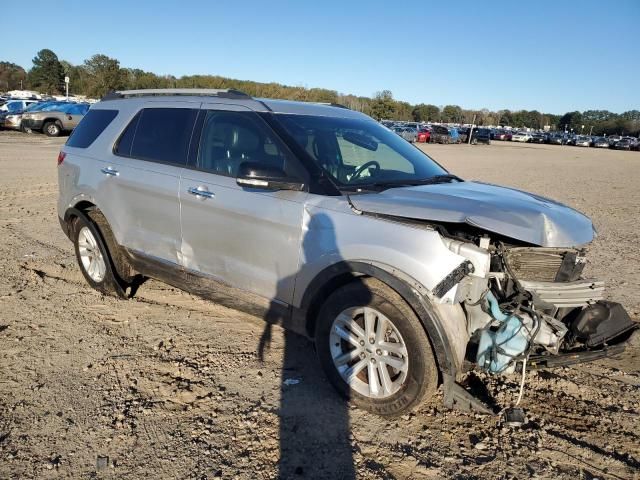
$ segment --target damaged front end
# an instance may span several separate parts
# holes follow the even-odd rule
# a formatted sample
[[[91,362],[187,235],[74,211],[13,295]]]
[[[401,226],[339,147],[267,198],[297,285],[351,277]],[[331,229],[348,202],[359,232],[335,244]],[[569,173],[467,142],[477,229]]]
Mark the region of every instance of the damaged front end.
[[[480,242],[490,257],[490,267],[484,278],[469,276],[460,281],[457,296],[466,312],[470,339],[467,350],[467,359],[477,364],[480,369],[492,374],[512,373],[519,364],[526,362],[533,367],[563,365],[596,359],[620,352],[637,326],[620,304],[604,300],[604,281],[580,278],[585,262],[583,250],[570,248],[530,247],[511,246],[501,242],[493,242],[485,235]]]

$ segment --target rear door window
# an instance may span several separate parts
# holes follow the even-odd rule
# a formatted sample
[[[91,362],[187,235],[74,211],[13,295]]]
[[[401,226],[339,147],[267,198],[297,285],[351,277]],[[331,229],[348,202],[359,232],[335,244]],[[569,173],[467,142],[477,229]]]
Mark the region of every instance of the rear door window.
[[[156,162],[182,165],[186,165],[190,140],[198,110],[186,108],[147,108],[140,111],[124,131],[115,149],[115,154]]]
[[[75,129],[69,138],[66,144],[71,147],[80,148],[86,148],[90,146],[111,122],[117,116],[118,110],[90,110],[87,114]]]

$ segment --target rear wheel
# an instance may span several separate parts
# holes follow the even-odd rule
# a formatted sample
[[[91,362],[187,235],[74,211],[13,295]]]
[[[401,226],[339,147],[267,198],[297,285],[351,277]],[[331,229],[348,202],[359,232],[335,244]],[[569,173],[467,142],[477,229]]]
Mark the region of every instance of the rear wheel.
[[[43,130],[46,135],[50,137],[58,137],[61,133],[62,130],[60,126],[57,122],[48,122],[43,125]]]
[[[429,340],[419,319],[400,295],[380,281],[373,279],[355,281],[335,291],[327,300],[320,311],[316,331],[316,347],[322,367],[334,387],[354,404],[373,413],[386,416],[400,415],[414,408],[434,393],[437,386],[438,373],[435,359]]]
[[[93,288],[107,295],[115,295],[126,299],[126,294],[119,282],[119,280],[115,273],[109,254],[102,236],[99,231],[93,223],[81,217],[78,217],[73,220],[72,228],[76,257],[81,271],[87,282]]]

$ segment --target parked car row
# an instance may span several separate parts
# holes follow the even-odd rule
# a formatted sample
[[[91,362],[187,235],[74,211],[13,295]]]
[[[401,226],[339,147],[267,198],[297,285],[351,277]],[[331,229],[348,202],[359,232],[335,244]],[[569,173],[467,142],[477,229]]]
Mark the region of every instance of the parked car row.
[[[441,125],[433,125],[410,123],[398,125],[389,125],[382,123],[387,127],[406,140],[412,143],[437,143],[446,144],[466,142],[468,138],[468,133],[469,129],[459,129],[452,127],[448,127]],[[474,129],[472,143],[487,143],[488,137],[488,129]]]
[[[580,135],[563,132],[520,132],[512,136],[512,141],[553,144],[558,145],[567,145],[583,147],[608,148],[627,150],[640,150],[640,143],[637,138],[631,137],[609,136],[609,137],[585,135]]]
[[[456,126],[451,126],[436,124],[420,124],[413,122],[399,122],[383,121],[382,124],[396,133],[409,142],[428,143],[442,143],[446,144],[455,143],[490,144],[492,140],[547,144],[568,145],[584,147],[609,148],[624,150],[635,150],[640,151],[640,139],[632,137],[624,137],[612,135],[608,137],[585,135],[563,132],[519,131],[513,129],[480,127]],[[471,131],[471,142],[469,136]]]
[[[71,132],[89,110],[89,104],[63,101],[53,101],[21,100],[11,99],[0,105],[0,128],[29,132],[38,131],[55,138],[63,133]]]

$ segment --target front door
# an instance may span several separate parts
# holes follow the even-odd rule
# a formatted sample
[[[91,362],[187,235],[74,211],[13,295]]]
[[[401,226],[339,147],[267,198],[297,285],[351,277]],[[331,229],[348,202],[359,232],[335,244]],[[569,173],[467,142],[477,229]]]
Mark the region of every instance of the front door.
[[[183,171],[180,186],[182,241],[179,255],[185,268],[209,275],[227,284],[280,303],[291,303],[299,259],[303,210],[307,193],[290,191],[269,191],[237,186],[236,179],[239,167],[244,161],[261,162],[280,168],[293,177],[300,173],[296,160],[284,145],[256,113],[243,106],[211,104],[202,106],[204,118],[195,165]]]

